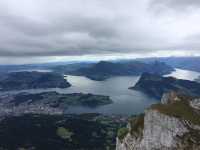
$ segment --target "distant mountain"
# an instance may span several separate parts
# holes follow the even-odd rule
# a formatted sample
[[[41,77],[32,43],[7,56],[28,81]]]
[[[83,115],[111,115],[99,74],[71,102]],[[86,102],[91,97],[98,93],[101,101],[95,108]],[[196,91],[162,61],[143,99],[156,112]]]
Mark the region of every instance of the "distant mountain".
[[[143,73],[140,78],[138,82],[136,83],[134,87],[130,87],[130,89],[133,89],[141,91],[153,97],[160,99],[161,97],[165,92],[174,91],[180,92],[188,95],[195,96],[200,96],[200,83],[195,82],[193,81],[177,79],[172,77],[163,77],[158,75],[147,73]]]
[[[48,71],[53,70],[60,73],[61,72],[66,70],[67,71],[78,70],[76,69],[81,68],[87,66],[91,64],[94,64],[94,62],[80,61],[81,62],[73,61],[68,61],[66,62],[55,62],[47,63],[35,64],[31,64],[15,65],[0,65],[0,74],[4,73],[15,72],[28,70],[50,70]]]
[[[17,90],[31,89],[46,88],[66,88],[71,86],[69,82],[66,81],[62,75],[56,73],[48,72],[38,72],[34,71],[32,72],[28,72],[24,71],[26,72],[14,72],[1,75],[0,80],[0,91]]]
[[[164,62],[169,65],[175,68],[185,69],[188,70],[200,72],[200,57],[161,57],[159,58],[150,58],[136,59],[136,60],[144,62],[149,63],[156,61],[159,61]]]
[[[81,63],[65,64],[63,64],[55,66],[50,67],[48,68],[55,72],[65,74],[73,74],[78,71],[81,67],[82,69],[84,68],[88,68],[94,65],[96,63],[90,62],[92,63],[86,62],[81,62]]]
[[[4,73],[14,71],[30,69],[48,69],[46,70],[51,69],[57,72],[67,73],[70,72],[74,71],[81,68],[90,67],[98,62],[94,61],[78,61],[80,62],[74,61],[70,61],[72,62],[60,62],[37,64],[16,65],[0,65],[0,73]],[[163,62],[173,67],[174,68],[186,69],[189,70],[196,71],[200,72],[200,57],[153,57],[149,58],[145,58],[129,59],[120,59],[111,61],[109,62],[118,63],[124,63],[122,64],[128,63],[141,62],[147,64],[151,64],[155,62],[155,61],[159,62]]]
[[[83,68],[81,68],[74,72],[74,74],[78,75],[82,75],[87,77],[93,80],[104,80],[113,76],[117,76],[134,75],[139,75],[143,73],[144,72],[155,73],[161,75],[167,74],[171,73],[174,69],[164,63],[156,61],[152,63],[149,64],[137,61],[127,62],[122,62],[124,63],[118,62],[113,62],[101,61],[89,67]]]

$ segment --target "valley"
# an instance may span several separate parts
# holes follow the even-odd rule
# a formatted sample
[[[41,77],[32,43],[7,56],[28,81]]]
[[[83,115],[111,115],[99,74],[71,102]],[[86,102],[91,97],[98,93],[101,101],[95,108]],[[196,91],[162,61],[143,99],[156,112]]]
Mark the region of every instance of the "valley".
[[[200,150],[200,25],[200,0],[73,0],[0,0],[0,150]]]

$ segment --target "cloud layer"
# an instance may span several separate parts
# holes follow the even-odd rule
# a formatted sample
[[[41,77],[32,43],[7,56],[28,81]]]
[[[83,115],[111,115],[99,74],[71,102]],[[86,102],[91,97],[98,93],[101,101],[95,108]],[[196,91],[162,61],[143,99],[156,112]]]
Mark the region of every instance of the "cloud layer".
[[[181,11],[182,8],[182,11],[186,9],[195,8],[199,8],[200,4],[200,1],[196,0],[152,0],[151,3],[153,5],[158,5],[163,7],[167,7],[169,9],[175,9],[175,10],[179,9]]]
[[[187,53],[190,51],[195,54],[199,54],[200,44],[199,45],[200,33],[200,23],[199,19],[200,15],[200,2],[196,0],[141,0],[139,1],[127,0],[61,0],[57,1],[45,0],[0,0],[0,54],[1,58],[14,57],[22,57],[63,56],[98,55],[112,54],[119,53],[139,55],[157,53],[164,51],[175,53],[174,51],[181,51]]]

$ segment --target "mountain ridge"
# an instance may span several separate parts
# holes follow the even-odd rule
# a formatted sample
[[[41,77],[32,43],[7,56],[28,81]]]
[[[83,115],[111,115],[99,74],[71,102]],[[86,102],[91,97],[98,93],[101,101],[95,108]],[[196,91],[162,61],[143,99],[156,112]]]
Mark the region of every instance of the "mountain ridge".
[[[170,66],[169,66],[164,63],[156,61],[152,63],[145,63],[137,61],[125,62],[126,63],[120,62],[115,62],[101,61],[89,67],[85,68],[81,68],[74,72],[75,75],[82,75],[87,77],[93,80],[99,80],[99,81],[107,79],[113,76],[122,76],[131,75],[136,76],[140,75],[144,72],[156,73],[162,75],[171,73],[171,72],[175,70]]]
[[[179,92],[184,93],[191,96],[200,96],[199,89],[200,91],[200,83],[198,83],[194,81],[185,80],[181,79],[177,79],[173,77],[163,77],[159,75],[155,74],[147,73],[143,73],[138,81],[134,86],[129,88],[130,89],[137,90],[141,91],[150,96],[160,99],[164,93],[172,91],[176,91]]]
[[[34,71],[30,72],[26,71],[21,71],[23,72],[13,72],[1,75],[0,84],[0,91],[19,90],[29,89],[48,88],[67,88],[71,86],[71,85],[61,74],[50,72],[40,72]]]

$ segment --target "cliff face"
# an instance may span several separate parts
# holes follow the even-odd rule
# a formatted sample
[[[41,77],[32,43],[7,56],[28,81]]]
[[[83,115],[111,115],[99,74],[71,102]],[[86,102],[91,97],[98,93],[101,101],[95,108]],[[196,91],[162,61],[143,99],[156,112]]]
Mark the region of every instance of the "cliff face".
[[[191,111],[186,113],[190,114],[187,116],[183,116],[185,115],[183,111],[177,104],[177,112],[168,112],[166,108],[169,106],[173,109],[171,110],[174,111],[174,105],[178,102],[183,101],[182,97],[177,96],[173,93],[164,96],[165,101],[163,100],[166,103],[153,106],[145,111],[143,126],[141,131],[135,130],[138,122],[130,122],[127,127],[129,131],[125,137],[121,139],[117,138],[116,150],[200,150],[200,140],[199,142],[200,134],[200,117],[198,107],[199,109],[199,103],[198,99],[192,100],[188,103],[188,107],[191,108],[193,114],[193,118],[189,119]],[[172,98],[174,99],[174,103],[172,102]],[[195,121],[194,118],[198,118]],[[178,114],[177,115],[172,114]]]

